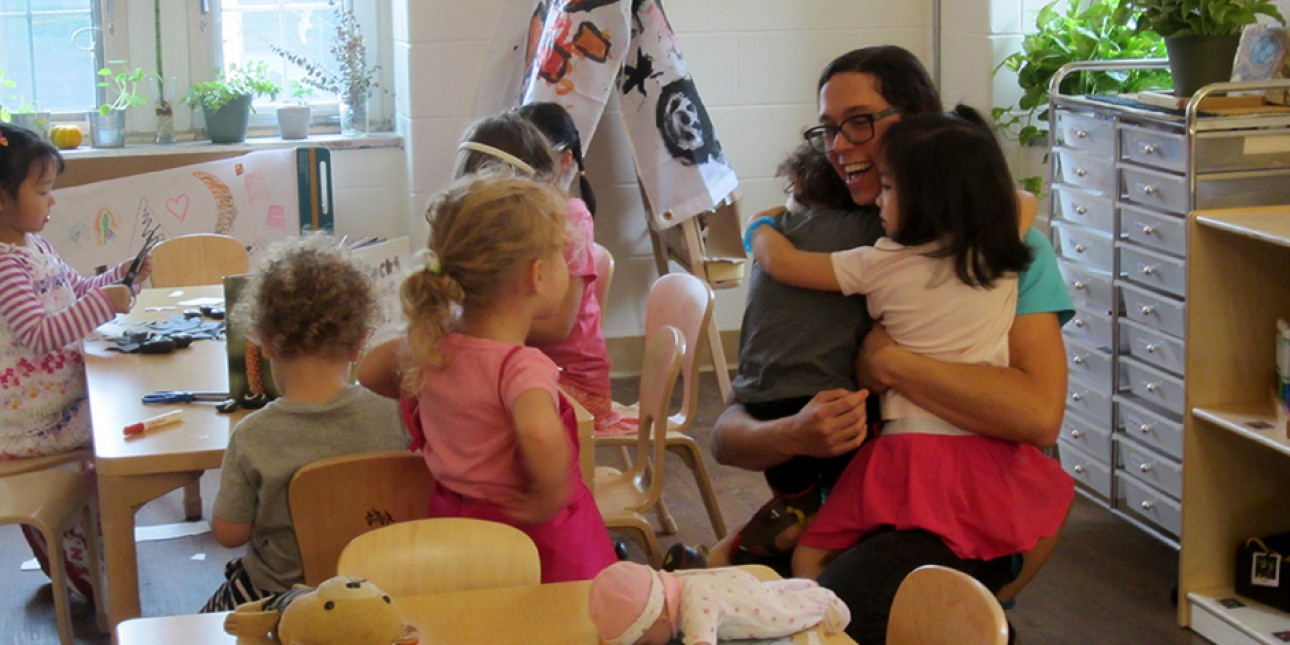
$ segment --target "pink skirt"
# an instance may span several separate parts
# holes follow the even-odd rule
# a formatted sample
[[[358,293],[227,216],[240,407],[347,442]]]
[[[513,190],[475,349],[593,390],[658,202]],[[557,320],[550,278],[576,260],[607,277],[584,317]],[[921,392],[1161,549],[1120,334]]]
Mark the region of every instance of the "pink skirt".
[[[1030,551],[1040,539],[1058,534],[1074,496],[1073,479],[1062,470],[1057,460],[1047,456],[1033,446],[976,435],[946,435],[907,433],[879,437],[863,446],[840,477],[800,544],[830,550],[842,550],[857,544],[864,535],[885,525],[900,530],[922,529],[941,537],[952,551],[961,558],[985,560]]]

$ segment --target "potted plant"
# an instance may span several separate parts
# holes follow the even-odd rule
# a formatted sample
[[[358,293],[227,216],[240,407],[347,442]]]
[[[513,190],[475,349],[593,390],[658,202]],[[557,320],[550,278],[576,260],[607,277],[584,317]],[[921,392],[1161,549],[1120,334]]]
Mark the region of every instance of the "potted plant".
[[[329,51],[335,58],[335,67],[329,66],[271,45],[271,49],[286,60],[303,68],[305,73],[302,83],[318,90],[338,95],[340,101],[340,127],[342,134],[366,134],[368,126],[367,107],[371,91],[379,86],[376,80],[379,66],[367,67],[366,48],[359,21],[351,10],[341,8],[337,13],[339,21],[335,28]],[[335,0],[331,0],[328,6],[335,6]]]
[[[268,79],[268,65],[261,61],[248,61],[243,64],[231,63],[212,80],[194,84],[183,101],[194,109],[200,108],[205,116],[207,133],[212,143],[238,143],[245,140],[248,119],[254,97],[266,96],[274,100],[281,88]]]
[[[38,110],[34,101],[22,103],[11,115],[12,122],[32,130],[40,135],[42,139],[48,141],[49,137],[52,118],[51,112]]]
[[[1259,16],[1267,16],[1284,25],[1285,19],[1272,0],[1126,0],[1126,10],[1137,14],[1137,29],[1145,31],[1153,31],[1165,39],[1176,96],[1190,96],[1207,83],[1230,81],[1233,63],[1243,26],[1257,22]]]
[[[307,101],[313,95],[313,90],[297,81],[292,81],[291,88],[292,103],[277,108],[277,119],[282,139],[303,139],[308,136],[311,116],[311,107]]]
[[[16,88],[16,81],[7,78],[2,68],[0,68],[0,88]],[[11,114],[3,102],[0,102],[0,121],[9,121]]]
[[[125,142],[125,112],[128,108],[146,104],[148,100],[138,92],[138,86],[147,76],[141,67],[130,71],[123,60],[113,60],[96,72],[101,79],[97,85],[106,89],[108,94],[115,93],[115,98],[94,110],[87,113],[91,132],[91,146],[101,148],[116,148],[123,147]],[[113,65],[121,66],[120,71],[113,71]]]
[[[993,71],[996,75],[1004,69],[1014,71],[1022,94],[1015,105],[992,108],[992,116],[996,127],[1004,136],[1018,141],[1022,146],[1046,145],[1050,80],[1063,65],[1076,61],[1162,58],[1166,55],[1163,43],[1155,33],[1136,31],[1131,15],[1121,9],[1122,0],[1055,0],[1040,9],[1036,16],[1035,31],[1024,38],[1020,50],[1006,57]],[[1126,70],[1110,72],[1086,72],[1065,77],[1061,91],[1066,94],[1117,94],[1168,86],[1168,73],[1162,70]],[[1037,195],[1044,194],[1042,177],[1030,176],[1019,180],[1025,189]]]

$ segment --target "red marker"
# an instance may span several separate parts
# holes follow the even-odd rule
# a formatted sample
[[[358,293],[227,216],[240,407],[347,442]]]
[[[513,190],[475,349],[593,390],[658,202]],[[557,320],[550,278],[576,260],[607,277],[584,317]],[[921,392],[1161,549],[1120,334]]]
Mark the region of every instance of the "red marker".
[[[123,434],[128,437],[138,435],[146,431],[162,426],[180,422],[183,414],[183,410],[175,410],[156,416],[152,417],[136,423],[125,426]]]

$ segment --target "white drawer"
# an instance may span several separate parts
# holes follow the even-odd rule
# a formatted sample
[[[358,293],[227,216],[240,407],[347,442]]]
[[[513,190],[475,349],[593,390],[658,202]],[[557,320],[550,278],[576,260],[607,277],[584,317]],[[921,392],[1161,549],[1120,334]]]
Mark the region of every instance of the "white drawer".
[[[1186,296],[1186,267],[1185,260],[1130,244],[1122,243],[1117,245],[1120,255],[1120,275],[1136,283],[1180,296]]]
[[[1051,222],[1056,242],[1057,252],[1062,256],[1105,272],[1113,272],[1115,256],[1114,245],[1114,237],[1109,233],[1068,223],[1061,220]]]
[[[1054,185],[1053,191],[1057,208],[1057,216],[1061,219],[1082,225],[1089,228],[1109,233],[1115,233],[1114,202],[1110,196],[1070,186]]]
[[[1112,156],[1098,156],[1066,148],[1059,148],[1054,150],[1059,169],[1057,176],[1060,182],[1089,189],[1108,195],[1114,195],[1116,186],[1116,174]]]
[[[1077,413],[1086,418],[1095,419],[1111,419],[1112,409],[1112,397],[1110,389],[1097,387],[1084,382],[1076,378],[1069,378],[1068,383],[1068,389],[1066,410]]]
[[[1174,459],[1181,459],[1183,450],[1183,423],[1181,418],[1175,418],[1168,414],[1127,395],[1116,395],[1115,400],[1119,418],[1119,425],[1122,432]]]
[[[1119,496],[1123,501],[1124,509],[1148,520],[1176,537],[1179,533],[1181,526],[1181,505],[1164,494],[1121,473],[1116,473],[1116,480],[1118,484]]]
[[[1141,245],[1179,256],[1184,256],[1186,252],[1186,222],[1183,217],[1154,211],[1134,206],[1121,206],[1120,211],[1119,231],[1121,236]]]
[[[1076,481],[1105,498],[1111,498],[1111,469],[1109,463],[1101,461],[1063,441],[1059,440],[1058,446],[1059,460],[1064,470]]]
[[[1110,158],[1115,154],[1115,136],[1114,121],[1107,119],[1100,119],[1092,115],[1082,114],[1059,110],[1056,117],[1060,143],[1066,147],[1075,148],[1103,157]]]
[[[1112,454],[1111,429],[1107,427],[1104,419],[1102,423],[1091,423],[1074,414],[1067,414],[1064,419],[1059,439],[1066,444],[1074,446],[1101,461],[1110,463]]]
[[[1121,282],[1117,284],[1125,305],[1124,313],[1130,319],[1180,338],[1185,338],[1185,303],[1176,298],[1156,293],[1141,287]]]
[[[1157,168],[1181,172],[1185,171],[1188,148],[1185,134],[1180,132],[1166,132],[1127,124],[1120,127],[1120,158]]]
[[[1127,373],[1127,385],[1134,395],[1171,413],[1182,416],[1184,408],[1184,384],[1183,379],[1152,367],[1132,357],[1122,357],[1118,362]]]
[[[1129,165],[1122,165],[1119,169],[1122,189],[1121,194],[1123,198],[1132,202],[1177,213],[1185,213],[1189,211],[1189,190],[1186,177]]]
[[[1135,479],[1153,486],[1176,500],[1181,498],[1182,476],[1182,465],[1177,461],[1123,437],[1117,437],[1119,449],[1116,466]]]
[[[1127,354],[1177,375],[1184,375],[1185,358],[1183,341],[1160,331],[1126,319],[1121,319],[1119,323],[1121,344],[1127,346]]]
[[[1113,311],[1118,309],[1119,301],[1113,284],[1112,275],[1108,272],[1099,271],[1075,262],[1058,258],[1058,266],[1069,293],[1076,302],[1083,302],[1100,310]]]
[[[1083,303],[1076,305],[1075,316],[1062,328],[1063,334],[1068,338],[1083,343],[1098,347],[1112,347],[1114,339],[1112,317],[1106,312],[1099,313]],[[1125,346],[1122,341],[1121,348]]]
[[[1113,386],[1113,373],[1115,362],[1109,349],[1092,347],[1073,342],[1066,342],[1066,348],[1068,367],[1070,377],[1079,379],[1102,391],[1111,391]]]

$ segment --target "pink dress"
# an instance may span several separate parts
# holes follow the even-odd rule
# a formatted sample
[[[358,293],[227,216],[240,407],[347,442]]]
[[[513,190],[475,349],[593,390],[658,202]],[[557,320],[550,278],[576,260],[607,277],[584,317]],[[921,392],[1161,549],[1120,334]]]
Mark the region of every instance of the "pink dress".
[[[576,424],[571,408],[556,389],[556,366],[538,350],[452,333],[439,346],[449,360],[444,369],[427,371],[427,382],[415,400],[404,401],[405,419],[413,436],[413,449],[421,449],[435,482],[429,509],[430,517],[466,517],[496,521],[517,527],[531,537],[542,561],[542,583],[588,579],[616,560],[610,537],[592,495],[580,476]],[[520,524],[508,517],[499,502],[504,496],[525,486],[525,474],[510,410],[518,395],[535,388],[548,391],[559,407],[567,434],[570,453],[569,483],[572,494],[568,504],[549,521],[539,524]]]

